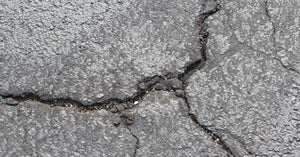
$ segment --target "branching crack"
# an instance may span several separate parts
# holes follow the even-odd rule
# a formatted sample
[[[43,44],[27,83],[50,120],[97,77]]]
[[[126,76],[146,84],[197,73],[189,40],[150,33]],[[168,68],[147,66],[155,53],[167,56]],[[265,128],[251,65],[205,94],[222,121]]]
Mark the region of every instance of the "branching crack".
[[[207,31],[206,30],[205,20],[211,15],[212,15],[220,10],[220,5],[217,5],[214,10],[212,10],[208,12],[200,14],[200,35],[199,33],[200,39],[201,53],[203,60],[204,61],[196,62],[195,63],[189,65],[186,70],[182,75],[180,75],[178,79],[182,80],[183,85],[182,90],[185,90],[188,84],[187,80],[193,73],[199,69],[203,68],[207,59],[207,57],[205,51],[206,51],[207,39],[209,35]],[[231,150],[227,145],[221,138],[221,137],[212,131],[207,127],[206,126],[201,124],[197,119],[195,115],[190,112],[191,108],[187,97],[185,91],[182,97],[185,101],[186,105],[187,103],[189,117],[190,117],[192,121],[206,132],[216,143],[220,144],[222,148],[226,151],[228,156],[234,156],[233,152]]]
[[[204,130],[207,134],[211,136],[214,141],[221,145],[224,150],[228,153],[228,156],[234,156],[231,150],[221,138],[221,137],[212,131],[204,125],[200,124],[195,115],[190,112],[190,106],[188,100],[184,91],[188,84],[187,80],[194,72],[204,67],[207,59],[205,52],[206,48],[207,39],[209,35],[206,29],[205,20],[211,15],[212,15],[220,10],[220,5],[218,5],[213,9],[209,11],[201,13],[199,17],[199,27],[200,25],[199,37],[201,58],[196,60],[192,63],[185,67],[184,73],[168,73],[162,76],[158,75],[151,77],[145,78],[138,83],[138,87],[137,91],[133,96],[122,99],[118,98],[112,98],[98,102],[93,103],[90,105],[85,105],[79,101],[70,98],[50,99],[44,100],[39,96],[33,93],[24,93],[20,95],[9,94],[7,95],[0,95],[4,99],[11,99],[18,102],[35,101],[52,106],[72,107],[76,107],[81,112],[98,110],[103,109],[107,110],[114,113],[120,113],[126,110],[131,109],[139,103],[146,96],[149,91],[155,90],[174,91],[178,97],[180,97],[184,99],[188,107],[189,116],[194,123]],[[136,157],[136,153],[140,146],[140,142],[138,138],[131,132],[130,128],[127,127],[131,134],[136,140],[134,155]],[[18,105],[18,103],[5,103],[8,105],[14,106]]]
[[[208,134],[212,138],[214,142],[218,143],[227,153],[227,156],[235,156],[231,149],[229,147],[226,143],[226,142],[222,140],[222,139],[219,135],[215,133],[206,126],[202,124],[199,122],[194,114],[190,112],[191,108],[187,98],[185,95],[186,95],[185,93],[183,97],[182,97],[185,101],[186,105],[187,103],[188,110],[188,114],[192,121],[198,126],[202,129],[204,130],[204,132]],[[252,154],[250,153],[249,153],[250,155]]]
[[[67,107],[76,107],[79,111],[83,112],[92,111],[103,109],[107,110],[114,113],[118,113],[131,108],[138,104],[138,102],[142,101],[144,96],[150,91],[155,90],[160,91],[158,90],[171,91],[177,91],[178,94],[183,93],[180,91],[183,87],[182,88],[183,83],[181,82],[181,78],[184,78],[185,75],[188,74],[202,63],[202,59],[198,59],[185,68],[184,73],[180,74],[169,73],[165,75],[161,76],[158,75],[151,77],[144,78],[138,85],[138,90],[133,96],[122,99],[118,98],[111,98],[100,102],[96,102],[89,105],[85,105],[79,101],[68,98],[42,99],[39,95],[32,93],[25,93],[18,95],[11,94],[5,95],[0,94],[0,98],[6,100],[10,101],[4,101],[6,105],[17,106],[21,102],[30,101],[34,101],[49,105],[52,107],[56,106]]]

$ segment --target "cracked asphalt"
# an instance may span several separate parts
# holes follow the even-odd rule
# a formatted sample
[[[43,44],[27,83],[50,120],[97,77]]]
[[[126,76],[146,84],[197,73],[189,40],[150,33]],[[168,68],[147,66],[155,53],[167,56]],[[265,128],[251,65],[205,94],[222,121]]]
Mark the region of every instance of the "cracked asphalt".
[[[300,156],[300,2],[296,0],[233,0],[229,1],[213,0],[125,0],[49,1],[0,1],[0,156],[238,156]]]

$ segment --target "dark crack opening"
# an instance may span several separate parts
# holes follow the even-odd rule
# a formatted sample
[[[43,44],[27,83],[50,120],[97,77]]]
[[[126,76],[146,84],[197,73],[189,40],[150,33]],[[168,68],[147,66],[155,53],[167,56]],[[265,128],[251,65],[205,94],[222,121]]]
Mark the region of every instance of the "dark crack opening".
[[[153,76],[145,78],[138,83],[138,87],[137,91],[133,96],[122,99],[118,98],[112,98],[98,102],[93,103],[90,105],[85,105],[79,101],[68,98],[50,99],[44,100],[39,96],[33,93],[24,93],[20,95],[9,94],[7,95],[0,95],[4,99],[12,99],[18,103],[5,103],[8,105],[13,106],[17,106],[21,102],[30,101],[34,101],[42,103],[47,104],[52,107],[56,106],[67,107],[75,107],[81,112],[93,111],[103,109],[107,110],[113,113],[121,113],[127,109],[131,109],[139,103],[136,102],[142,101],[149,91],[157,91],[161,90],[168,91],[174,91],[178,97],[180,97],[184,99],[188,107],[188,113],[191,120],[201,128],[217,143],[221,145],[224,150],[228,153],[228,156],[235,156],[230,149],[222,139],[215,133],[209,129],[204,125],[200,124],[195,115],[190,112],[190,106],[188,100],[184,91],[188,84],[187,80],[188,80],[191,75],[198,70],[204,67],[208,56],[205,55],[207,39],[209,35],[207,31],[206,32],[207,27],[205,24],[205,20],[211,15],[215,13],[220,10],[220,5],[217,5],[214,9],[207,12],[201,13],[199,17],[199,25],[200,29],[199,34],[199,43],[201,54],[201,59],[196,60],[187,66],[185,68],[183,73],[168,73],[162,76],[158,75]],[[138,138],[131,131],[127,126],[127,128],[131,134],[136,140],[134,155],[135,157],[140,144],[140,143]]]
[[[130,128],[129,127],[125,127],[129,130],[130,133],[136,140],[134,151],[133,157],[136,157],[137,151],[138,150],[140,146],[139,147],[140,143],[140,142],[137,136],[133,134]]]
[[[38,95],[34,93],[23,93],[19,95],[11,94],[0,94],[3,99],[12,99],[18,102],[30,101],[34,101],[42,103],[47,104],[53,107],[54,106],[68,107],[73,106],[80,110],[89,111],[104,109],[114,112],[121,112],[119,111],[132,108],[136,102],[142,100],[145,95],[150,91],[155,90],[159,90],[172,91],[183,90],[187,84],[186,82],[190,75],[191,75],[196,71],[204,67],[207,58],[205,54],[206,42],[208,34],[205,30],[206,29],[204,23],[205,19],[219,10],[221,6],[218,6],[214,9],[200,14],[199,18],[200,34],[199,32],[200,48],[201,58],[196,60],[185,67],[183,73],[168,73],[162,76],[158,75],[153,76],[145,78],[138,83],[138,88],[136,93],[129,97],[123,99],[117,98],[110,98],[99,102],[95,102],[89,105],[85,105],[79,101],[69,98],[63,98],[43,99]],[[122,108],[114,110],[112,108],[119,104],[123,104],[123,109]],[[6,103],[5,105],[16,106],[20,103]]]

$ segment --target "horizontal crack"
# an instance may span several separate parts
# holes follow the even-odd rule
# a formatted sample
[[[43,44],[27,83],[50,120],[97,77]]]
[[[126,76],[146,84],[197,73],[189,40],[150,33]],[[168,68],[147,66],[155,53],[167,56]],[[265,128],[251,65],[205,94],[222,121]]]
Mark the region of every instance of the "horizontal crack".
[[[158,90],[171,91],[179,91],[183,89],[183,85],[185,81],[186,75],[190,75],[192,71],[193,71],[201,65],[203,59],[200,58],[191,63],[190,65],[186,66],[184,72],[179,74],[175,73],[168,73],[162,76],[156,75],[152,77],[148,77],[139,82],[137,92],[133,96],[122,99],[118,98],[112,98],[98,102],[93,103],[89,105],[85,105],[79,101],[68,98],[64,98],[42,99],[39,95],[32,93],[23,93],[19,95],[10,94],[4,95],[0,94],[3,99],[12,99],[17,102],[34,101],[49,105],[52,107],[56,106],[67,107],[75,107],[81,111],[92,111],[96,110],[105,109],[112,112],[119,112],[128,109],[130,109],[143,99],[144,96],[150,91],[155,90],[160,91]],[[16,106],[20,103],[15,103],[11,104],[7,103],[6,105]]]
[[[112,98],[90,104],[91,105],[85,105],[79,101],[69,98],[64,98],[42,99],[39,95],[32,93],[23,93],[18,95],[10,94],[4,95],[0,94],[1,97],[5,99],[12,99],[19,102],[34,101],[49,105],[52,107],[56,106],[67,107],[75,107],[81,111],[92,111],[96,110],[105,109],[112,112],[120,112],[124,110],[133,108],[138,102],[142,100],[145,95],[150,91],[154,90],[175,91],[177,94],[182,96],[183,90],[187,84],[186,81],[191,74],[197,70],[202,68],[205,64],[206,58],[207,58],[204,52],[206,48],[206,40],[209,34],[205,31],[204,24],[205,19],[210,15],[216,12],[220,7],[216,7],[214,10],[206,12],[201,14],[199,20],[200,30],[199,34],[201,58],[194,61],[188,65],[184,67],[184,72],[180,73],[176,72],[172,73],[167,73],[164,75],[157,75],[150,77],[145,78],[138,83],[138,88],[136,93],[129,97],[123,99],[117,98]],[[5,104],[12,106],[18,106],[18,102],[13,104]]]
[[[92,111],[101,109],[105,109],[113,113],[117,112],[121,112],[125,110],[133,108],[138,102],[142,100],[145,95],[150,91],[155,90],[175,91],[176,95],[184,99],[188,107],[188,113],[191,120],[203,129],[207,134],[211,136],[214,141],[221,145],[223,149],[227,152],[229,156],[233,156],[232,152],[222,139],[215,133],[208,129],[205,125],[201,125],[194,114],[190,113],[190,106],[188,100],[184,91],[188,84],[187,80],[194,72],[200,69],[205,66],[205,62],[207,58],[205,53],[207,40],[209,34],[206,30],[205,20],[211,15],[215,13],[220,10],[220,5],[217,5],[214,9],[207,12],[201,13],[199,17],[199,24],[200,28],[199,35],[199,44],[200,48],[201,58],[196,60],[187,66],[185,68],[183,73],[168,73],[164,75],[156,75],[152,77],[148,77],[139,82],[137,92],[133,96],[122,99],[118,98],[112,98],[99,102],[92,103],[91,105],[84,105],[79,101],[68,98],[56,99],[46,99],[48,100],[41,99],[41,97],[33,93],[25,93],[18,95],[11,94],[5,95],[0,95],[2,97],[5,99],[12,99],[19,102],[31,101],[35,101],[53,106],[57,106],[68,107],[72,106],[76,107],[79,111]],[[138,138],[133,134],[129,128],[128,128],[133,137],[137,140],[135,147],[134,156],[136,156],[136,153],[139,148],[140,142]],[[15,106],[19,104],[14,104],[10,106]]]

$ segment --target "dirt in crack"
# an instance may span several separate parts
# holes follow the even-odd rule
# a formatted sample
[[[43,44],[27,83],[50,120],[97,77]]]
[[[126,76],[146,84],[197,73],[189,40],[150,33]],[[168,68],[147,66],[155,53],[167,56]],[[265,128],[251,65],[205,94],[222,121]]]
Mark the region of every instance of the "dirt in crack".
[[[225,143],[221,138],[220,136],[219,136],[215,133],[206,127],[206,126],[199,123],[195,115],[190,113],[189,112],[189,117],[191,118],[193,122],[202,128],[206,133],[210,135],[214,142],[215,142],[222,146],[223,149],[226,150],[228,156],[234,156],[234,155],[230,148]]]
[[[204,67],[206,62],[207,58],[205,51],[206,51],[207,39],[209,35],[207,31],[206,30],[207,28],[205,24],[205,20],[210,16],[214,14],[220,10],[220,5],[217,5],[214,10],[200,14],[200,35],[199,33],[200,39],[199,37],[201,49],[202,61],[193,63],[188,66],[186,70],[183,74],[179,76],[179,79],[183,82],[183,86],[182,91],[183,89],[184,91],[188,84],[187,80],[194,72]],[[228,156],[234,156],[233,152],[232,151],[228,146],[221,138],[221,137],[212,131],[207,127],[199,122],[194,114],[190,113],[191,107],[190,107],[185,91],[184,93],[181,97],[184,99],[186,104],[187,104],[188,110],[188,114],[192,121],[201,128],[209,135],[210,135],[213,140],[214,141],[220,145],[226,151]]]
[[[125,110],[133,108],[139,101],[143,100],[143,97],[149,92],[155,90],[174,91],[178,97],[184,98],[188,107],[189,116],[192,120],[195,123],[202,128],[205,132],[211,136],[214,141],[221,145],[223,149],[227,151],[229,155],[233,156],[233,154],[229,147],[221,139],[218,135],[214,133],[205,126],[200,124],[197,119],[196,116],[190,113],[190,107],[184,91],[188,83],[187,81],[192,74],[205,66],[205,62],[207,58],[205,53],[206,47],[207,39],[209,35],[206,29],[205,21],[209,16],[214,14],[221,8],[218,4],[214,9],[207,12],[201,13],[199,17],[199,25],[200,29],[199,34],[199,42],[201,57],[185,67],[184,73],[168,73],[162,76],[158,75],[151,77],[145,78],[138,83],[138,90],[133,96],[122,99],[116,98],[112,98],[99,102],[92,103],[91,105],[85,105],[78,101],[67,98],[63,99],[50,99],[46,100],[42,99],[37,95],[33,93],[24,93],[20,95],[15,95],[11,94],[7,95],[0,95],[4,99],[12,99],[15,101],[22,102],[30,100],[35,101],[53,106],[60,106],[64,107],[75,106],[78,110],[83,111],[92,111],[101,109],[105,109],[111,112],[115,113],[119,113]],[[139,148],[139,140],[136,136],[131,133],[137,140],[135,147],[134,156]],[[11,105],[14,106],[19,104],[17,103],[11,104],[7,103],[7,105]]]
[[[157,75],[150,77],[145,78],[138,83],[138,88],[136,93],[129,97],[123,99],[117,98],[112,98],[98,102],[93,103],[89,105],[85,105],[79,101],[69,98],[63,98],[43,99],[38,95],[34,93],[24,93],[17,95],[12,94],[0,95],[4,100],[9,100],[13,99],[14,103],[11,103],[8,101],[4,104],[12,106],[17,106],[21,102],[30,101],[34,101],[38,102],[52,106],[71,107],[69,106],[75,107],[80,111],[92,111],[96,110],[105,109],[114,113],[117,112],[121,112],[124,110],[133,108],[137,103],[143,99],[143,98],[149,91],[156,90],[175,91],[178,96],[183,96],[185,85],[187,85],[186,81],[191,74],[204,66],[206,59],[205,51],[206,47],[206,42],[208,34],[205,30],[204,20],[209,16],[213,14],[219,10],[219,5],[216,8],[208,12],[201,13],[199,17],[199,23],[200,29],[199,38],[200,44],[201,58],[198,59],[186,66],[183,73],[167,73],[161,76]]]
[[[18,95],[11,94],[5,95],[0,95],[4,101],[5,105],[16,106],[21,102],[30,101],[40,102],[39,103],[47,104],[52,107],[56,106],[67,107],[76,107],[79,111],[83,112],[88,111],[93,111],[103,109],[107,110],[114,113],[121,112],[125,110],[130,109],[137,105],[139,101],[142,101],[143,97],[150,91],[155,90],[176,91],[182,89],[182,83],[177,79],[178,75],[170,73],[163,76],[155,76],[143,79],[138,85],[138,89],[136,93],[132,96],[124,99],[115,98],[111,98],[100,102],[96,102],[89,105],[85,105],[79,101],[68,98],[50,99],[43,99],[39,96],[33,93],[25,93]],[[198,60],[195,62],[199,62]]]
[[[177,96],[183,96],[184,85],[186,85],[186,81],[191,74],[195,71],[203,67],[206,59],[205,50],[206,39],[208,36],[207,32],[204,31],[202,24],[203,20],[205,20],[208,15],[205,14],[204,16],[200,16],[200,32],[200,36],[201,58],[198,59],[186,66],[183,73],[167,73],[164,75],[157,75],[150,77],[145,78],[138,83],[138,88],[136,93],[129,97],[123,99],[117,98],[112,98],[98,102],[93,103],[89,105],[85,105],[79,101],[68,98],[42,99],[39,95],[32,93],[23,93],[19,95],[10,94],[4,95],[0,95],[4,99],[11,100],[19,102],[34,101],[49,105],[53,107],[55,106],[68,107],[72,106],[77,108],[81,112],[98,110],[105,109],[109,111],[114,113],[121,112],[125,110],[133,108],[140,101],[142,101],[144,96],[149,92],[154,90],[175,91]],[[15,106],[19,103],[11,103],[7,102],[6,105]]]

